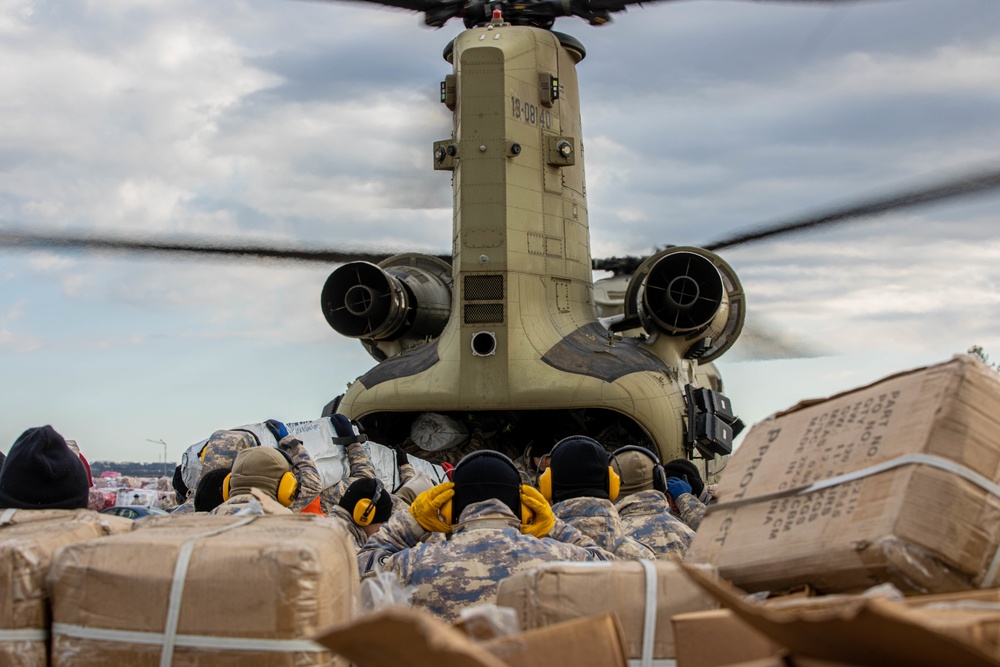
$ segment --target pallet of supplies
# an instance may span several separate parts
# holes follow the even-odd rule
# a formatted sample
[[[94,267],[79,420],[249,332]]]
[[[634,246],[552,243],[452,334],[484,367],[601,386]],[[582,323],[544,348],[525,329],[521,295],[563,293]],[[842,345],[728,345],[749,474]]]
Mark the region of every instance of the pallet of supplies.
[[[516,610],[522,629],[536,628],[596,614],[616,613],[622,624],[628,655],[631,659],[675,659],[675,645],[671,617],[676,614],[718,608],[718,603],[690,580],[677,563],[670,561],[619,561],[586,563],[550,563],[516,574],[500,583],[496,604]]]
[[[72,544],[130,531],[135,523],[128,519],[100,514],[87,510],[34,510],[0,509],[0,587],[4,601],[0,608],[0,665],[7,667],[44,667],[48,665],[49,601],[46,579],[55,551]]]
[[[997,585],[1000,555],[1000,374],[975,358],[961,354],[948,362],[895,375],[873,384],[822,400],[805,402],[756,424],[732,457],[718,489],[719,504],[711,507],[694,540],[686,561],[716,565],[722,577],[751,592],[808,584],[821,593],[860,591],[880,582],[892,583],[906,594],[937,593]]]
[[[65,548],[52,565],[50,580],[53,607],[52,666],[81,667],[111,665],[197,667],[224,664],[252,667],[340,665],[330,652],[308,639],[320,629],[349,619],[359,581],[353,541],[339,522],[316,516],[228,516],[190,515],[144,519],[133,533]]]

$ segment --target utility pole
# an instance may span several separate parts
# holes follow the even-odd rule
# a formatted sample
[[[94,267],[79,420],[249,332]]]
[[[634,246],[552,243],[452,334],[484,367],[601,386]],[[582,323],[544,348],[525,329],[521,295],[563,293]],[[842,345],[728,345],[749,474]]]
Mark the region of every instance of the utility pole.
[[[158,440],[147,439],[147,441],[156,444],[162,445],[164,449],[163,460],[163,476],[166,477],[167,475],[167,444],[162,439]]]

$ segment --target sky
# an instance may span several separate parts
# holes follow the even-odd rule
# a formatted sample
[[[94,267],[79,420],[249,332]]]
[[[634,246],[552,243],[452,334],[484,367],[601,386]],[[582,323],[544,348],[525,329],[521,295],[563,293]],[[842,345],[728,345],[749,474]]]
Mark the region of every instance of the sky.
[[[450,114],[438,100],[438,83],[451,71],[440,52],[463,27],[454,20],[439,31],[424,27],[418,14],[367,5],[281,0],[118,0],[84,1],[0,0],[0,226],[52,231],[207,236],[243,241],[447,254],[452,244],[449,173],[431,170],[431,145],[451,135]],[[1000,164],[1000,4],[992,0],[893,0],[828,4],[693,0],[636,7],[599,29],[570,16],[555,27],[582,40],[589,54],[578,67],[593,255],[648,255],[656,246],[705,244],[745,228]],[[375,363],[358,343],[332,332],[319,310],[319,293],[332,266],[189,260],[0,248],[0,451],[6,451],[25,428],[50,423],[93,460],[163,460],[177,461],[184,449],[217,429],[273,418],[294,422],[318,417],[323,406]],[[845,227],[722,251],[747,292],[748,330],[770,330],[822,354],[806,359],[749,360],[741,342],[717,362],[736,411],[750,424],[800,401],[860,386],[891,373],[942,361],[977,344],[1000,359],[1000,245],[997,218],[1000,193],[885,215]]]

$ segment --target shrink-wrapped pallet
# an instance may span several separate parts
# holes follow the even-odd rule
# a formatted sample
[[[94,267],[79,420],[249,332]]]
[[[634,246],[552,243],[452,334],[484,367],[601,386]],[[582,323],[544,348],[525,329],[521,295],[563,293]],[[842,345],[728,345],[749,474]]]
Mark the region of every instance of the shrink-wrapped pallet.
[[[64,549],[53,565],[50,579],[53,601],[52,664],[56,666],[151,665],[198,666],[239,665],[243,667],[339,665],[325,648],[309,640],[319,629],[350,618],[358,577],[354,543],[338,521],[315,516],[226,516],[188,515],[145,519],[134,533]]]
[[[7,667],[45,667],[48,663],[47,651],[50,613],[46,579],[54,552],[61,547],[131,530],[134,522],[124,518],[99,514],[88,510],[32,510],[0,509],[0,654],[0,665]]]

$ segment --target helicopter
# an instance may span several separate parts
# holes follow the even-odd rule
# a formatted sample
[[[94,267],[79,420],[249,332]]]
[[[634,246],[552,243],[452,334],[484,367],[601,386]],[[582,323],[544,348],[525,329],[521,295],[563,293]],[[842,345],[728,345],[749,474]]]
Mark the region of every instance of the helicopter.
[[[619,344],[612,338],[608,338],[609,341],[613,344]],[[350,402],[354,400],[349,398],[348,401],[349,401],[348,405],[344,405],[346,410],[349,406],[350,408]],[[590,161],[588,161],[588,165],[592,164],[592,162]],[[360,415],[362,418],[363,420],[364,416],[364,415]],[[583,87],[582,83],[581,85],[581,89]],[[618,332],[621,333],[625,333],[623,332]],[[706,236],[710,236],[708,235],[706,234]],[[704,238],[703,236],[703,240],[705,240]],[[585,278],[586,277],[582,278],[585,279]]]

